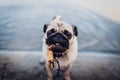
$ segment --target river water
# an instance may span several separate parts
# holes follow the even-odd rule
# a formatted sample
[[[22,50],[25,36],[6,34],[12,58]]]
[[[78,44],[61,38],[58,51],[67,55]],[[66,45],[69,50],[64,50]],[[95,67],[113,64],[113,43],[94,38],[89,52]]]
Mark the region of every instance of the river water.
[[[12,4],[0,5],[0,50],[36,50],[41,51],[42,49],[42,45],[43,29],[43,25],[46,23],[50,23],[51,19],[56,15],[60,15],[64,18],[62,19],[72,25],[76,25],[78,28],[79,35],[78,37],[79,51],[100,51],[115,52],[119,52],[120,50],[120,23],[115,22],[106,18],[101,15],[98,14],[93,11],[89,10],[86,8],[81,6],[77,6],[77,7],[65,4],[61,4],[63,0],[59,3],[52,1],[54,2],[50,2],[46,0],[45,1],[44,3],[36,4],[35,3],[31,4],[32,3],[28,4]],[[12,0],[12,2],[14,3],[15,0]]]

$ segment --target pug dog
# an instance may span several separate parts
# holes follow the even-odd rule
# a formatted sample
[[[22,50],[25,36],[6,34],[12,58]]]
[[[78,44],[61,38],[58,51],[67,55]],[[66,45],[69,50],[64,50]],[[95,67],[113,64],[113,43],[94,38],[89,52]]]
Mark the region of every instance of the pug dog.
[[[69,24],[61,20],[61,16],[56,16],[52,19],[51,23],[47,24],[45,24],[43,30],[44,34],[43,39],[43,56],[42,61],[45,61],[45,65],[48,73],[48,80],[53,80],[53,75],[51,70],[48,65],[49,65],[48,61],[47,52],[50,45],[54,45],[54,47],[52,49],[54,57],[57,57],[58,63],[59,61],[60,69],[63,69],[64,70],[64,74],[65,80],[70,80],[70,70],[74,61],[75,61],[76,57],[77,57],[78,49],[77,35],[78,35],[77,27]]]

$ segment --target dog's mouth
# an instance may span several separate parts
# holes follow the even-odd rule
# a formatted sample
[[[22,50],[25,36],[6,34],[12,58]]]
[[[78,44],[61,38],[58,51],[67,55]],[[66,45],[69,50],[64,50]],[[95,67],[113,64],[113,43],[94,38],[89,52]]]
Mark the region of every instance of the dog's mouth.
[[[67,47],[65,45],[58,43],[54,43],[56,44],[52,44],[54,45],[52,49],[53,52],[56,52],[61,53],[66,51]]]
[[[69,47],[69,42],[67,38],[66,40],[66,36],[65,38],[62,34],[58,33],[60,34],[56,34],[51,36],[47,38],[46,43],[48,46],[53,45],[52,52],[53,50],[54,56],[58,57],[63,56],[65,52]]]
[[[53,43],[53,47],[52,50],[55,58],[56,57],[61,57],[65,55],[65,50],[66,52],[67,48],[63,46],[58,43],[54,44]]]

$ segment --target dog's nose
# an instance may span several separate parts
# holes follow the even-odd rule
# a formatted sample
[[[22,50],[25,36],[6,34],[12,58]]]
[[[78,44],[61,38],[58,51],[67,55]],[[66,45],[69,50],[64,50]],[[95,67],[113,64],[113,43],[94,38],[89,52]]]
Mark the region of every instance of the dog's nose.
[[[58,33],[59,34],[56,34],[55,38],[57,41],[61,41],[63,39],[62,35]]]

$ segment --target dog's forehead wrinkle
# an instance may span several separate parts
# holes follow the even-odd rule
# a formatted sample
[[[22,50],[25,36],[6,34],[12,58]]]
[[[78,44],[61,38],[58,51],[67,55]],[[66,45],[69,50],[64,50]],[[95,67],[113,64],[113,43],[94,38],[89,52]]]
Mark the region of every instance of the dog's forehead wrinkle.
[[[57,21],[59,22],[52,22],[50,25],[49,30],[53,28],[56,30],[58,31],[56,32],[64,32],[64,30],[66,30],[72,33],[73,33],[72,28],[72,26],[71,25],[67,23],[62,21]]]
[[[51,29],[52,28],[57,29],[57,25],[56,24],[52,24],[47,28]]]
[[[63,24],[61,23],[57,23],[58,28],[59,27],[63,26]]]

